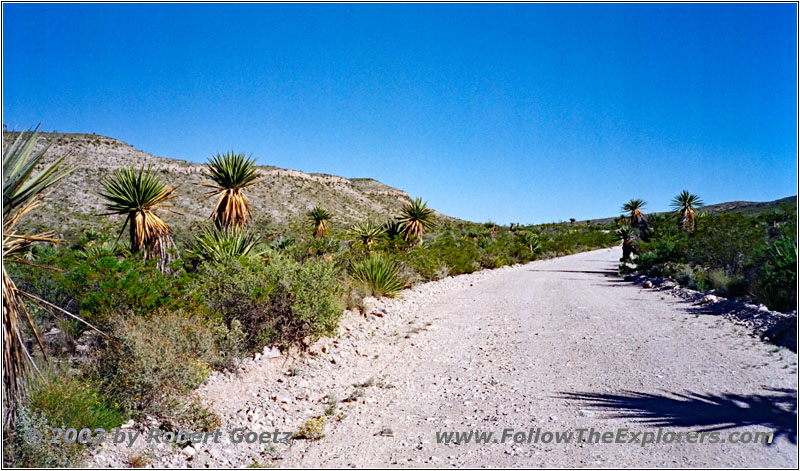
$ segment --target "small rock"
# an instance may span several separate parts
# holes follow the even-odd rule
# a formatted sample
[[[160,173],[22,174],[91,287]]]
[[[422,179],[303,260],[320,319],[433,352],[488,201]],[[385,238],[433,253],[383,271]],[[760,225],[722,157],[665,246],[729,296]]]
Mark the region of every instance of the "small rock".
[[[277,402],[285,404],[291,403],[291,399],[288,395],[284,394],[278,394],[276,397]]]
[[[653,283],[649,280],[645,280],[643,284],[643,288],[649,289],[653,288]]]
[[[700,300],[700,304],[709,304],[718,302],[722,299],[712,294],[710,294],[703,296]]]
[[[192,446],[188,446],[184,448],[183,447],[182,452],[186,457],[190,458],[195,455],[196,451]]]

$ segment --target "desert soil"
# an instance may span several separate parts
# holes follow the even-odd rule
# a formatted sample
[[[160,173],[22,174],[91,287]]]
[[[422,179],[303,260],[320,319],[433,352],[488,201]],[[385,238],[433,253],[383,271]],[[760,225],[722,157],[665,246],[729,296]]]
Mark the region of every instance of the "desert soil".
[[[95,466],[124,466],[133,455],[149,455],[150,465],[203,467],[259,465],[285,467],[610,467],[797,467],[796,418],[797,354],[757,340],[745,330],[718,316],[698,315],[693,304],[656,290],[643,289],[616,277],[619,247],[444,279],[414,287],[396,299],[370,300],[367,315],[347,314],[337,338],[320,340],[307,354],[291,357],[266,354],[245,362],[233,372],[215,374],[198,393],[222,416],[222,443],[197,444],[187,449],[162,444],[145,449],[141,439],[132,448],[105,446],[89,463]],[[572,443],[523,443],[451,444],[437,443],[436,432],[481,431],[502,438],[503,430],[557,432],[592,428],[602,433],[628,428],[632,433],[658,431],[667,432],[718,430],[724,440],[729,432],[774,431],[773,445],[718,443],[620,444]],[[293,439],[287,444],[231,444],[227,433],[233,430],[296,432],[309,419],[326,415],[325,436],[319,440]]]

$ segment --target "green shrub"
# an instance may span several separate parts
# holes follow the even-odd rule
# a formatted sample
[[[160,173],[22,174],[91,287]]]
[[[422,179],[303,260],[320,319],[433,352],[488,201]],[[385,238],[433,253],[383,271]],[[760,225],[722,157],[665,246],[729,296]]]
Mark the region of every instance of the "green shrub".
[[[87,380],[82,380],[66,375],[60,375],[46,371],[31,381],[27,398],[27,407],[33,412],[42,414],[46,419],[48,423],[55,427],[71,427],[79,430],[83,428],[102,428],[109,430],[123,423],[127,418],[121,411],[109,405],[107,401],[96,387]]]
[[[50,443],[53,428],[75,428],[76,430],[102,428],[108,431],[122,424],[127,418],[122,412],[109,405],[98,389],[93,386],[90,382],[66,375],[44,370],[41,375],[34,377],[28,384],[25,405],[19,409],[14,425],[13,438],[4,449],[4,460],[7,466],[20,467],[75,467],[81,465],[84,450],[88,445],[77,443]],[[25,439],[26,435],[38,432],[43,438],[39,444],[28,443]]]
[[[406,284],[399,275],[400,273],[400,265],[394,260],[383,254],[372,254],[367,258],[354,264],[351,268],[352,276],[357,280],[363,283],[369,290],[369,294],[376,297],[387,296],[391,297],[397,294],[404,288]]]
[[[113,335],[98,356],[94,373],[105,394],[116,402],[121,409],[134,416],[145,413],[165,418],[173,417],[175,406],[182,397],[196,388],[207,378],[212,368],[222,366],[235,351],[223,351],[231,347],[240,334],[222,325],[210,323],[201,318],[185,316],[175,312],[159,311],[150,316],[141,316],[128,318],[118,317],[114,319]]]
[[[747,293],[747,282],[742,276],[732,276],[728,274],[723,270],[719,269],[713,269],[708,272],[707,278],[711,288],[714,288],[717,293],[722,296],[741,296]]]
[[[28,270],[24,282],[26,287],[34,293],[80,316],[97,327],[104,328],[111,317],[117,314],[128,315],[145,315],[161,308],[172,309],[183,308],[189,311],[199,304],[188,290],[192,278],[184,270],[178,270],[172,275],[166,275],[158,269],[154,260],[146,262],[139,257],[121,258],[110,256],[91,257],[84,259],[77,257],[74,251],[64,248],[59,250],[46,251],[43,257],[36,262],[57,267],[63,271],[34,269]]]
[[[265,344],[284,348],[294,345],[302,347],[323,335],[332,335],[336,331],[342,308],[340,303],[342,290],[334,263],[318,259],[310,259],[301,264],[291,258],[272,252],[267,263],[261,263],[245,260],[227,264],[210,264],[201,271],[199,291],[205,300],[210,311],[216,313],[229,325],[234,321],[239,322],[247,336],[246,344],[250,350],[260,350]]]
[[[797,308],[796,286],[797,274],[797,243],[789,237],[784,237],[777,240],[762,252],[763,264],[759,272],[760,278],[753,293],[757,299],[771,309],[782,311],[788,311]]]
[[[52,426],[47,420],[43,413],[32,411],[24,406],[18,408],[13,430],[4,432],[3,460],[5,467],[34,468],[69,468],[81,466],[85,446],[78,443],[71,443],[51,444],[49,440],[42,439],[38,444],[28,443],[24,438],[33,434],[39,434],[43,437],[52,437]],[[13,434],[10,438],[5,433]]]

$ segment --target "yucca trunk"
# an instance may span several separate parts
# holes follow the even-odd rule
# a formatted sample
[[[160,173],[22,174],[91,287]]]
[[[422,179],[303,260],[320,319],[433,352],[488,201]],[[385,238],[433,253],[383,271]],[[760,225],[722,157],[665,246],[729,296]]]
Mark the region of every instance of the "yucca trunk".
[[[17,295],[17,288],[3,266],[2,272],[3,284],[2,290],[3,302],[3,388],[4,426],[12,424],[16,415],[16,408],[24,392],[23,383],[25,373],[32,363],[32,359],[25,346],[22,334],[23,323],[28,322],[40,347],[42,344],[25,306]]]
[[[323,221],[321,221],[316,224],[314,233],[314,237],[318,239],[324,237],[327,231],[327,223]]]
[[[623,253],[622,258],[623,261],[629,261],[630,257],[633,252],[633,239],[628,239],[623,240],[622,249]]]
[[[692,208],[685,208],[682,212],[682,218],[681,223],[684,230],[689,231],[693,230],[695,225],[696,213]]]
[[[226,230],[232,228],[241,229],[246,225],[251,217],[251,213],[247,199],[240,188],[232,188],[222,192],[212,215],[217,228],[221,230]]]
[[[637,209],[633,211],[631,218],[631,226],[638,230],[638,234],[640,238],[645,239],[647,238],[648,227],[646,219],[643,213]]]
[[[2,274],[3,282],[2,290],[3,300],[3,383],[4,393],[3,397],[4,417],[4,425],[8,425],[13,422],[16,410],[16,403],[22,396],[22,380],[27,364],[27,358],[25,354],[19,327],[20,322],[18,305],[19,301],[16,297],[14,285],[3,266]]]
[[[422,231],[422,226],[421,222],[417,221],[413,221],[408,224],[405,236],[406,242],[410,236],[420,237],[419,236]]]
[[[159,216],[148,210],[143,210],[134,212],[130,226],[130,233],[131,251],[135,253],[139,252],[143,252],[145,261],[156,257],[158,261],[157,268],[163,272],[168,271],[168,266],[173,260],[171,248],[172,250],[175,246],[171,237],[169,227]]]

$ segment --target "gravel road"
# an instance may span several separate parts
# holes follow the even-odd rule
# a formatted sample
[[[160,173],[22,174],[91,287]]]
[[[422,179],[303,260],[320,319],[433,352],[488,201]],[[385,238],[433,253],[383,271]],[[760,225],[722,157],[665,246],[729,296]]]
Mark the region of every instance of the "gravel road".
[[[696,316],[686,301],[623,281],[615,275],[620,249],[614,248],[472,274],[417,286],[397,299],[370,302],[369,316],[348,315],[338,338],[321,340],[308,355],[293,359],[264,357],[243,364],[235,373],[214,375],[199,393],[222,415],[224,429],[297,431],[306,420],[329,413],[324,439],[291,441],[291,445],[198,445],[190,450],[160,454],[154,465],[181,466],[242,466],[254,463],[284,467],[497,467],[617,467],[797,467],[796,418],[797,355],[762,342],[720,316]],[[597,444],[577,441],[577,429],[593,429],[604,434],[625,427],[630,433],[717,430],[725,443],[658,443]],[[499,443],[437,444],[437,432],[473,431],[492,432]],[[774,444],[730,444],[729,432],[775,431]],[[530,428],[546,432],[573,431],[572,443],[527,443]],[[525,443],[514,443],[510,436],[501,444],[504,428],[525,433]]]

